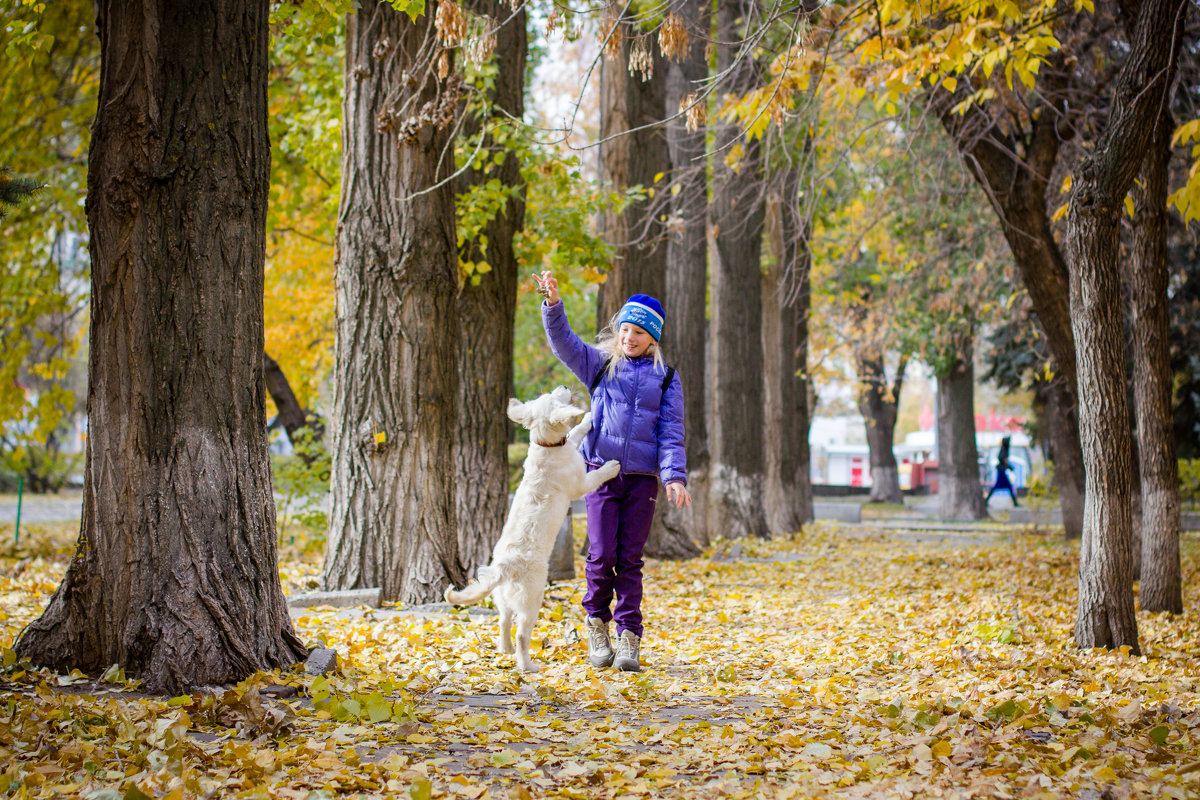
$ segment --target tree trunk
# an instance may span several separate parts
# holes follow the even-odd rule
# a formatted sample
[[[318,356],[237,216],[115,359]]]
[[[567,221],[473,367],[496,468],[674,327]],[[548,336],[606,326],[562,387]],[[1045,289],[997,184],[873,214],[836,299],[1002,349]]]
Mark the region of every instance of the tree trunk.
[[[314,413],[300,405],[285,374],[275,360],[268,353],[263,353],[263,372],[266,389],[276,407],[278,423],[282,425],[292,445],[297,445],[296,436],[304,429],[308,428],[312,430],[312,435],[318,440],[323,434],[323,425]]]
[[[994,209],[1051,352],[1058,374],[1064,378],[1059,397],[1064,425],[1051,431],[1056,457],[1056,481],[1059,486],[1066,538],[1081,536],[1084,486],[1077,414],[1075,348],[1071,326],[1067,269],[1052,228],[1046,202],[1048,183],[1065,137],[1073,129],[1053,100],[1072,70],[1058,62],[1066,58],[1055,54],[1052,65],[1041,71],[1050,89],[1039,94],[1028,132],[1016,137],[1004,132],[985,108],[970,107],[964,115],[950,110],[960,97],[946,92],[937,93],[934,104],[941,120]],[[963,94],[972,91],[965,80],[959,87]]]
[[[969,342],[959,357],[944,373],[937,376],[937,421],[939,501],[939,514],[942,519],[953,520],[985,519],[987,515],[980,479],[975,433],[973,347]]]
[[[456,457],[456,479],[459,559],[468,575],[490,560],[491,551],[501,532],[508,508],[508,419],[504,412],[513,389],[513,335],[519,269],[513,249],[513,237],[524,225],[525,202],[518,157],[509,151],[500,165],[494,164],[491,155],[504,153],[503,146],[489,138],[484,151],[488,156],[484,170],[468,170],[459,180],[457,191],[464,192],[471,186],[498,179],[505,190],[515,187],[504,210],[485,225],[486,252],[473,247],[469,259],[474,262],[485,261],[492,269],[463,285],[458,301],[459,319],[458,359],[460,379]],[[470,0],[471,12],[487,17],[490,25],[501,25],[496,32],[496,74],[490,96],[494,120],[523,119],[527,44],[526,13],[523,7],[505,23],[511,12],[508,6],[494,0]],[[468,138],[480,135],[478,122],[462,134]]]
[[[1154,136],[1133,191],[1135,210],[1130,287],[1135,374],[1134,397],[1136,407],[1141,495],[1141,530],[1140,603],[1143,611],[1183,612],[1179,543],[1180,503],[1172,405],[1173,377],[1170,364],[1169,337],[1167,242],[1167,193],[1173,119],[1165,107],[1158,118]]]
[[[645,73],[632,74],[631,57],[634,44],[631,8],[624,17],[618,17],[621,5],[609,5],[603,25],[606,33],[610,26],[617,26],[609,45],[619,41],[619,53],[606,49],[602,57],[601,80],[601,178],[617,191],[639,185],[647,189],[655,185],[654,177],[666,171],[669,161],[666,132],[660,123],[665,117],[666,63],[649,37],[637,38],[637,49],[648,47],[653,76],[648,79]],[[607,211],[602,221],[604,238],[614,249],[612,262],[598,294],[597,329],[604,328],[632,293],[644,293],[661,300],[664,296],[667,245],[657,218],[665,196],[656,191],[654,199],[647,197],[629,204],[620,212]],[[653,127],[631,132],[648,124]],[[665,308],[669,317],[674,311]]]
[[[1048,387],[1046,412],[1048,435],[1054,455],[1054,481],[1058,491],[1064,525],[1064,536],[1069,539],[1078,539],[1082,534],[1082,525],[1084,502],[1084,473],[1082,457],[1078,435],[1078,410],[1074,388],[1070,386],[1062,375],[1056,375]]]
[[[725,123],[716,126],[712,216],[716,248],[712,292],[712,464],[708,519],[710,533],[727,537],[768,536],[762,493],[765,474],[763,427],[764,415],[761,283],[760,273],[763,218],[762,173],[759,140],[747,140],[737,125]],[[720,0],[718,10],[717,72],[729,71],[722,91],[738,96],[759,85],[761,69],[750,55],[737,61],[742,26],[752,15],[755,0]],[[737,172],[726,162],[726,154],[741,150]]]
[[[769,238],[775,256],[763,277],[763,338],[765,361],[764,370],[766,470],[765,501],[768,526],[772,534],[791,535],[812,518],[812,500],[808,442],[810,424],[807,397],[807,323],[810,258],[807,227],[799,212],[800,167],[791,164],[780,172],[780,190],[768,207]]]
[[[1132,18],[1129,52],[1116,78],[1106,125],[1094,147],[1075,170],[1067,222],[1067,249],[1071,271],[1071,319],[1076,342],[1081,431],[1087,487],[1079,580],[1079,605],[1074,639],[1080,647],[1131,647],[1131,652],[1140,653],[1132,589],[1132,539],[1128,474],[1131,467],[1131,441],[1124,366],[1118,268],[1119,226],[1125,195],[1143,163],[1155,129],[1165,110],[1167,92],[1174,78],[1176,48],[1167,47],[1183,17],[1183,0],[1143,0]]]
[[[92,272],[88,407],[90,424],[80,538],[75,556],[45,613],[22,633],[16,650],[38,665],[96,673],[115,663],[139,675],[147,691],[177,694],[201,685],[232,683],[260,670],[291,666],[307,654],[292,628],[278,577],[274,507],[266,436],[263,370],[263,295],[266,211],[270,152],[267,133],[268,3],[249,0],[219,0],[199,6],[189,3],[133,4],[107,1],[96,8],[103,74],[89,156],[87,206]]]
[[[907,363],[907,355],[901,357],[893,387],[889,388],[882,356],[859,353],[857,360],[857,368],[859,379],[858,407],[865,420],[872,480],[869,502],[903,503],[903,497],[900,489],[898,467],[894,452],[894,435],[900,392]]]
[[[447,584],[467,581],[458,556],[453,453],[457,415],[457,271],[453,187],[448,183],[451,127],[460,101],[457,78],[435,78],[439,47],[430,47],[437,4],[430,1],[415,22],[383,1],[365,0],[347,23],[343,144],[343,172],[335,281],[337,304],[337,347],[335,405],[331,434],[333,498],[324,577],[331,590],[380,586],[382,600],[420,603],[439,600]]]
[[[707,545],[709,541],[705,525],[708,489],[709,451],[706,417],[706,370],[705,343],[708,331],[705,309],[707,284],[707,172],[703,156],[705,148],[705,127],[689,132],[683,118],[666,124],[672,186],[679,186],[679,192],[663,192],[670,200],[666,255],[664,340],[670,344],[670,363],[676,368],[684,389],[684,417],[689,489],[693,502],[690,508],[680,509],[666,503],[663,492],[645,552],[655,558],[687,558],[700,554],[695,544]],[[685,0],[676,11],[696,27],[690,29],[690,50],[683,61],[666,61],[666,114],[673,114],[685,96],[698,90],[708,71],[704,44],[710,37],[711,16],[707,5],[696,0]]]

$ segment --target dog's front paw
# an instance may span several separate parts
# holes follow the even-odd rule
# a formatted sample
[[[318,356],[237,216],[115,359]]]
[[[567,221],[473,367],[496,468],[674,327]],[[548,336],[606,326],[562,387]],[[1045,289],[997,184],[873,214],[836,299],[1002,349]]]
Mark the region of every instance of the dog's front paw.
[[[621,466],[620,462],[616,460],[609,460],[602,466],[600,470],[604,475],[606,480],[616,477],[620,472]]]
[[[586,433],[586,432],[590,431],[592,424],[592,416],[591,412],[586,412],[576,427]]]

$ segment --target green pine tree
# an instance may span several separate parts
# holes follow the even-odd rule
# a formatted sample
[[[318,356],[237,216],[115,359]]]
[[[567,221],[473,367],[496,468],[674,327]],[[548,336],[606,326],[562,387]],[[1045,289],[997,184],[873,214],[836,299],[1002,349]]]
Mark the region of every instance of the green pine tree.
[[[4,217],[10,208],[14,208],[32,195],[36,191],[43,187],[35,181],[27,178],[13,176],[11,168],[7,167],[0,167],[0,218]]]

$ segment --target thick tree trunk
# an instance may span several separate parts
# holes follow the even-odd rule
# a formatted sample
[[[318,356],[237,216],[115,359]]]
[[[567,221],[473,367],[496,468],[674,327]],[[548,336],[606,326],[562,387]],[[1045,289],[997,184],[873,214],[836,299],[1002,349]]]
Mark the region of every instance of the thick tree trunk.
[[[985,109],[972,107],[963,115],[950,110],[960,97],[943,92],[935,95],[935,107],[941,120],[997,214],[1003,232],[1063,382],[1059,398],[1066,427],[1056,427],[1051,433],[1056,453],[1056,480],[1059,486],[1066,538],[1078,538],[1082,531],[1083,474],[1077,415],[1075,348],[1071,327],[1067,268],[1052,229],[1046,201],[1047,188],[1064,136],[1073,130],[1054,101],[1072,70],[1060,63],[1066,56],[1054,56],[1051,65],[1042,71],[1046,91],[1040,92],[1027,134],[1018,136],[1006,134]],[[971,88],[963,81],[959,92],[971,92]]]
[[[708,331],[705,307],[707,288],[707,171],[703,155],[705,148],[705,127],[689,132],[684,119],[668,122],[666,129],[672,183],[679,191],[666,193],[670,200],[666,255],[664,340],[670,344],[669,361],[677,370],[684,389],[684,420],[691,508],[679,509],[665,502],[665,492],[658,501],[656,518],[644,552],[654,558],[689,558],[700,553],[695,544],[708,545],[706,517],[710,455],[706,419],[706,370],[705,343]],[[691,39],[689,53],[681,62],[667,61],[665,113],[673,115],[683,97],[698,90],[708,71],[704,44],[710,36],[711,16],[707,5],[696,0],[684,0],[676,10],[688,21]]]
[[[446,585],[467,581],[458,556],[453,453],[457,415],[457,265],[452,185],[443,182],[450,170],[450,131],[459,101],[456,78],[435,78],[439,47],[431,46],[437,3],[429,2],[415,23],[385,2],[365,0],[347,23],[343,144],[343,171],[336,274],[337,338],[335,407],[331,433],[333,500],[324,574],[327,587],[341,589],[380,586],[383,600],[419,603],[439,600]]]
[[[765,480],[762,323],[760,276],[764,206],[760,142],[747,140],[737,125],[726,123],[716,126],[712,216],[716,248],[713,270],[711,346],[712,360],[712,463],[708,519],[710,533],[727,537],[768,536],[762,493]],[[748,55],[736,64],[742,27],[756,12],[755,0],[721,0],[718,5],[717,64],[718,72],[729,71],[722,91],[738,95],[760,84],[760,66]],[[742,148],[737,172],[725,161],[731,145]]]
[[[973,347],[968,343],[959,357],[945,373],[937,375],[937,435],[938,447],[939,515],[943,520],[973,520],[987,518],[978,465],[978,452],[975,435]]]
[[[768,230],[774,257],[763,275],[763,322],[766,466],[765,504],[768,527],[772,534],[788,535],[796,532],[813,517],[808,441],[809,421],[807,390],[807,317],[809,297],[808,279],[810,262],[807,227],[799,212],[799,167],[793,165],[783,169],[779,175],[779,191],[768,205]]]
[[[267,134],[268,4],[263,0],[218,0],[199,6],[186,2],[140,4],[101,2],[96,10],[103,72],[89,158],[87,207],[92,265],[88,408],[89,426],[81,532],[77,552],[46,612],[23,632],[17,651],[39,665],[97,673],[115,662],[140,675],[148,691],[177,694],[201,685],[233,683],[259,670],[290,666],[307,654],[292,628],[278,577],[274,509],[266,437],[263,368],[263,294],[266,210],[270,151]]]
[[[1131,447],[1121,324],[1118,260],[1119,227],[1125,194],[1136,177],[1166,104],[1166,95],[1174,77],[1176,49],[1167,46],[1183,16],[1183,0],[1143,0],[1132,17],[1130,49],[1116,79],[1106,125],[1091,152],[1075,170],[1067,222],[1067,249],[1071,271],[1071,319],[1076,342],[1081,431],[1087,487],[1079,580],[1079,605],[1074,639],[1080,647],[1130,647],[1132,652],[1140,652],[1131,583],[1133,577],[1129,482]]]
[[[525,208],[523,189],[515,190],[504,209],[485,226],[486,252],[473,248],[469,258],[474,262],[486,261],[492,269],[464,285],[458,298],[459,324],[458,362],[460,378],[456,457],[456,480],[459,559],[468,575],[490,560],[491,550],[500,535],[508,507],[508,419],[504,412],[513,387],[513,334],[519,269],[513,249],[513,236],[523,228]],[[495,0],[472,0],[468,5],[472,12],[487,17],[490,25],[503,25],[496,31],[496,73],[490,97],[496,120],[523,118],[527,44],[526,13],[522,7],[510,20],[510,7]],[[503,146],[490,139],[484,151],[488,156],[485,170],[470,170],[461,177],[456,191],[465,192],[470,186],[498,179],[505,190],[523,185],[518,157],[510,152],[498,166],[491,157],[504,152]],[[469,137],[480,135],[478,123],[462,135]]]
[[[870,502],[902,503],[903,498],[899,484],[898,467],[894,452],[894,434],[900,393],[907,363],[907,355],[901,357],[893,387],[889,387],[882,356],[859,354],[857,361],[859,384],[858,405],[865,422],[872,479]]]
[[[1141,492],[1141,526],[1140,603],[1143,610],[1179,613],[1183,611],[1179,545],[1180,503],[1172,405],[1172,375],[1169,350],[1167,219],[1168,168],[1171,154],[1172,116],[1164,108],[1133,192],[1135,203],[1134,234],[1129,285],[1132,311],[1134,383]]]
[[[607,48],[601,59],[601,178],[617,191],[638,185],[646,188],[655,187],[655,176],[664,172],[669,160],[666,132],[660,123],[665,117],[666,64],[651,39],[638,39],[639,49],[648,46],[653,75],[646,81],[644,72],[631,73],[630,60],[633,43],[632,8],[625,17],[618,17],[620,4],[609,5],[603,26],[618,26],[612,41],[620,40],[619,52],[612,56]],[[661,300],[664,296],[667,246],[658,218],[664,197],[657,190],[654,195],[629,204],[620,212],[607,211],[602,219],[604,239],[615,248],[612,262],[598,294],[597,329],[604,328],[631,294],[644,293]],[[664,307],[668,317],[674,312],[668,307]],[[648,124],[653,127],[631,132]]]

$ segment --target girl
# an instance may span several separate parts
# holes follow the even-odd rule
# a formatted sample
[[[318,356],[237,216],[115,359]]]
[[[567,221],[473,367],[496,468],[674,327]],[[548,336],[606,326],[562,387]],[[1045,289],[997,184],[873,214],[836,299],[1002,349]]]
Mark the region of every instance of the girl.
[[[669,501],[682,508],[692,502],[686,487],[682,386],[676,373],[664,365],[658,345],[664,319],[663,309],[655,298],[634,294],[599,335],[594,347],[583,342],[570,328],[552,272],[533,275],[546,299],[542,305],[543,322],[553,354],[590,389],[592,428],[580,450],[592,470],[611,458],[621,461],[621,474],[586,496],[589,548],[586,566],[587,590],[582,605],[588,616],[589,660],[596,667],[614,666],[623,671],[640,672],[639,649],[643,632],[641,611],[643,551],[651,525],[661,476]],[[607,623],[616,619],[617,637],[614,651]],[[609,609],[616,594],[615,611]]]

